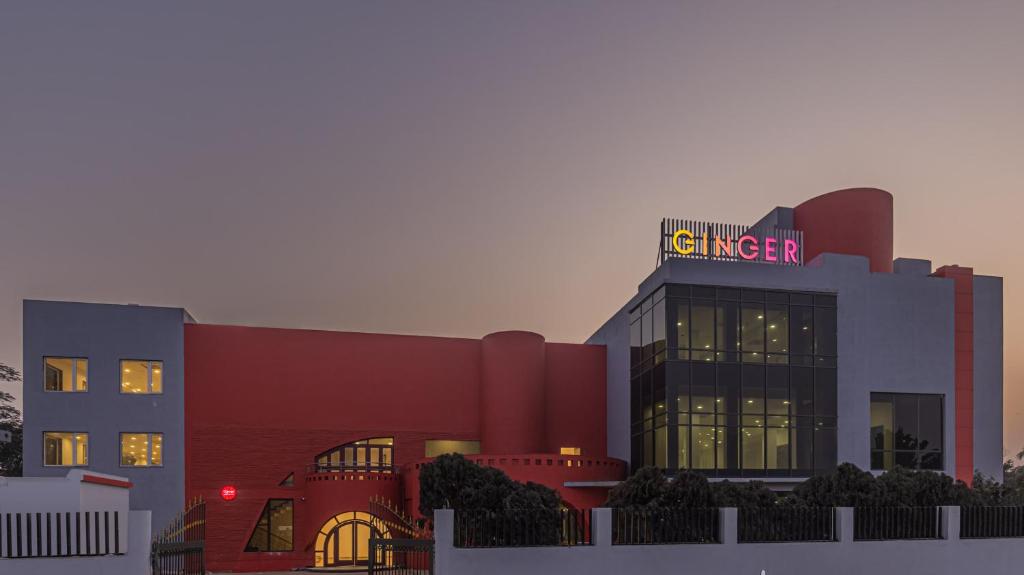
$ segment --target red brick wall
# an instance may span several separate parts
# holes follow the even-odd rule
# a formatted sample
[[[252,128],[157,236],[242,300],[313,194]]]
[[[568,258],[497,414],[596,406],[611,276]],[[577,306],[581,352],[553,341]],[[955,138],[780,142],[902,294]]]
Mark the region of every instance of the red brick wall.
[[[303,472],[318,454],[345,443],[371,437],[395,437],[394,463],[400,465],[423,459],[425,439],[480,439],[481,340],[190,324],[185,331],[186,411],[186,497],[201,496],[208,501],[207,557],[211,569],[242,571],[287,569],[312,564],[314,535],[323,521],[337,513],[366,510],[371,495],[398,500],[415,500],[416,481],[347,481],[307,484]],[[545,344],[543,411],[536,423],[544,428],[543,441],[554,453],[560,446],[581,447],[586,457],[606,456],[605,391],[605,352],[603,347],[566,344]],[[244,546],[268,498],[295,499],[295,551],[291,553],[244,553]],[[515,479],[540,481],[560,490],[566,474],[538,468],[509,470]],[[603,500],[603,490],[575,490],[574,504]],[[221,486],[236,485],[238,497],[226,503],[218,497]],[[290,473],[295,473],[295,487],[277,486]],[[573,472],[573,477],[606,477],[609,468],[597,474]]]

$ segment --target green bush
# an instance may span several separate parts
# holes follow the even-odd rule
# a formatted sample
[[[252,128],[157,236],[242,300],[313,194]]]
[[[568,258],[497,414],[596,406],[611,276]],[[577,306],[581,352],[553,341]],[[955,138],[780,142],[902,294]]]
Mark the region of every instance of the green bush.
[[[657,467],[645,467],[640,469],[629,478],[613,488],[605,505],[609,507],[639,509],[670,508],[729,507],[759,507],[775,505],[780,498],[761,482],[735,483],[726,481],[711,483],[701,474],[682,471],[671,480]]]
[[[760,481],[741,483],[725,481],[711,483],[702,475],[690,472],[680,472],[673,480],[656,467],[643,467],[613,489],[605,505],[609,507],[637,509],[717,507],[760,508],[781,505],[805,507],[898,507],[952,505],[1024,505],[1024,467],[1007,462],[1003,484],[976,474],[971,487],[942,473],[897,468],[877,476],[848,463],[842,464],[830,473],[813,476],[795,486],[791,493],[784,495],[776,494]]]
[[[498,511],[510,509],[558,511],[563,504],[557,492],[545,486],[530,482],[523,484],[512,480],[503,472],[497,469],[478,465],[457,454],[439,456],[433,461],[421,466],[419,475],[420,491],[419,511],[424,517],[433,518],[433,509],[443,509],[483,511]]]

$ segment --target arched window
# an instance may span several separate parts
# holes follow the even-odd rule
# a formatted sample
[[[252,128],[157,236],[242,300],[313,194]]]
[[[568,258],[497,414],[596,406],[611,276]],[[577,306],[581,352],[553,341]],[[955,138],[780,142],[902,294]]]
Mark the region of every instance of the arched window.
[[[368,563],[370,550],[369,545],[370,538],[390,538],[390,531],[382,521],[373,515],[362,512],[345,512],[337,515],[326,522],[317,533],[314,555],[314,563],[316,567],[335,567],[364,565]],[[390,557],[377,556],[377,564],[388,564]]]
[[[316,469],[317,473],[347,471],[381,473],[391,473],[393,469],[393,438],[370,438],[339,446],[317,456],[316,461]]]

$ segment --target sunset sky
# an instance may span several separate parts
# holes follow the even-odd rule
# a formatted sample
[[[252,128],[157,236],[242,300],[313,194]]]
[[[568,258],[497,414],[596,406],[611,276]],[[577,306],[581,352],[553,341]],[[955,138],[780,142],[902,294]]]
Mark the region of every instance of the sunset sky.
[[[501,329],[533,329],[553,341],[583,341],[626,300],[656,264],[658,223],[662,216],[750,224],[776,205],[793,206],[814,195],[845,187],[878,186],[895,194],[896,255],[974,267],[976,273],[1005,276],[1005,449],[1024,449],[1024,296],[1019,235],[1024,204],[1024,6],[1022,2],[781,1],[245,2],[6,2],[0,11],[0,361],[21,367],[21,299],[30,298],[182,306],[203,322],[476,337]]]

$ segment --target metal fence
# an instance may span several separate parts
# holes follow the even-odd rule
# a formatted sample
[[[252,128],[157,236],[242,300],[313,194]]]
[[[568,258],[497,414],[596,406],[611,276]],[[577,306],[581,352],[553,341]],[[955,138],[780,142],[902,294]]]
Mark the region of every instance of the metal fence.
[[[126,514],[113,511],[73,512],[0,513],[0,559],[46,557],[94,556],[125,553],[126,543],[122,538],[122,527],[126,527]]]
[[[738,513],[738,541],[742,543],[783,542],[829,542],[837,540],[835,522],[836,514],[835,509],[830,507],[814,508],[788,507],[767,507],[763,508],[739,508]]]
[[[434,571],[434,541],[425,539],[384,539],[372,538],[370,541],[368,575],[382,574],[387,575],[432,575]]]
[[[961,507],[960,526],[960,538],[1003,538],[1024,537],[1024,507],[1018,506],[994,506],[992,507]]]
[[[200,498],[191,501],[153,541],[151,551],[152,575],[205,575],[205,547],[206,519],[205,502]]]
[[[942,528],[941,509],[937,507],[861,507],[854,510],[854,540],[863,540],[938,539],[942,537]]]
[[[719,543],[719,510],[715,508],[681,508],[649,510],[613,509],[612,543],[616,545],[637,545],[683,543]]]
[[[455,546],[465,548],[546,546],[569,546],[590,545],[592,517],[590,509],[579,510],[570,509],[566,510],[508,510],[496,512],[492,511],[455,511]]]

